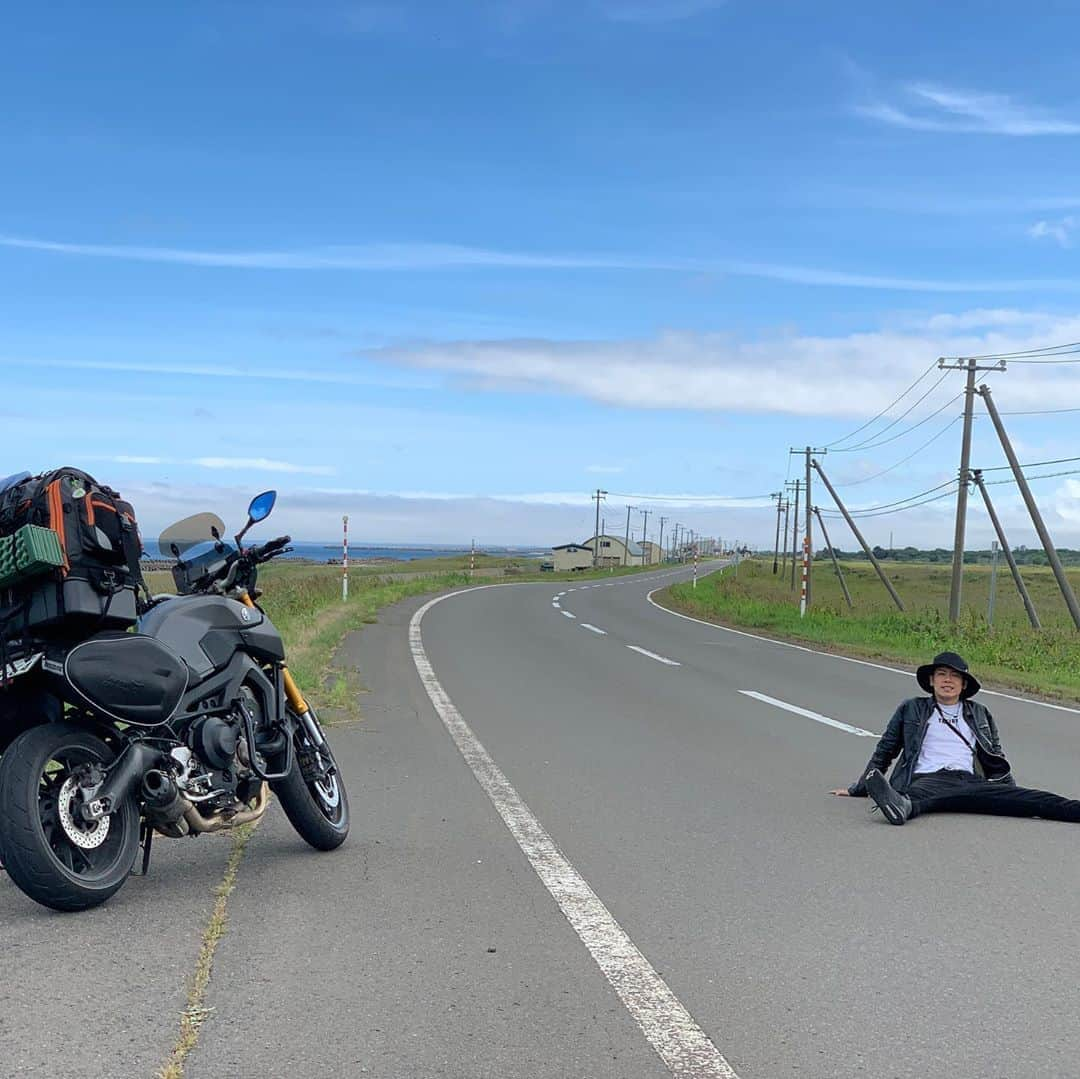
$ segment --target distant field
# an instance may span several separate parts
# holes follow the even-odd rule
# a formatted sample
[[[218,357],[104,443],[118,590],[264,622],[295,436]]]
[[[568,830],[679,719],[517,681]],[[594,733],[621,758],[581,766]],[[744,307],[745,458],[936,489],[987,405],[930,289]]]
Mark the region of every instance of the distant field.
[[[804,620],[798,616],[798,592],[790,589],[790,577],[773,576],[770,559],[743,562],[736,575],[730,568],[701,580],[696,591],[686,584],[675,585],[657,597],[675,608],[718,623],[761,631],[768,635],[818,644],[847,653],[910,665],[927,661],[937,652],[948,649],[962,653],[985,681],[1073,701],[1080,699],[1080,633],[1074,627],[1049,567],[1022,567],[1022,575],[1044,627],[1040,633],[1031,628],[1006,565],[999,566],[994,624],[986,622],[990,575],[989,566],[964,567],[961,618],[955,626],[947,620],[951,566],[938,564],[882,564],[905,605],[905,613],[898,612],[869,563],[841,563],[855,607],[849,611],[830,563],[814,562],[813,603]],[[1067,571],[1072,587],[1080,594],[1080,568]]]

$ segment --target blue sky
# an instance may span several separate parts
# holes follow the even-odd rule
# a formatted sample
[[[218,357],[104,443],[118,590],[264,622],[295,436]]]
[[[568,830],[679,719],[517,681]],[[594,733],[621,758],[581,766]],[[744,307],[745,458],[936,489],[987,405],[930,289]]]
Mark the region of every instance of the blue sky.
[[[332,538],[345,511],[358,539],[397,542],[559,543],[592,533],[591,489],[609,489],[604,515],[623,527],[627,502],[665,516],[700,532],[771,544],[775,519],[766,497],[788,478],[788,447],[834,442],[886,409],[867,431],[834,447],[825,467],[856,508],[891,503],[948,481],[959,463],[959,375],[925,374],[938,356],[1013,351],[1080,339],[1080,102],[1073,49],[1080,18],[1062,3],[980,6],[977,16],[950,5],[658,0],[493,0],[475,3],[64,5],[7,12],[0,120],[0,365],[7,389],[0,472],[78,463],[132,497],[148,532],[204,505],[234,518],[255,488],[280,489],[275,521],[303,538]],[[1003,412],[1080,407],[1080,364],[1015,364],[987,379]],[[865,519],[871,541],[951,545],[951,500]],[[1008,417],[1023,462],[1080,456],[1074,412]],[[1058,542],[1080,546],[1080,475],[1041,479],[1034,487]],[[994,488],[1014,543],[1035,542],[1012,487]],[[1004,463],[986,419],[976,420],[973,463],[990,469]],[[988,524],[973,511],[969,541],[987,544]],[[878,439],[874,436],[929,389],[928,397]]]

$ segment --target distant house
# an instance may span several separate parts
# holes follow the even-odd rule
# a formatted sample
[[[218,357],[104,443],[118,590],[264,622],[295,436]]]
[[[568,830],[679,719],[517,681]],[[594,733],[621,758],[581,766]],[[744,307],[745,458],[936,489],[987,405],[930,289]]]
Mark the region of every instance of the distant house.
[[[637,566],[645,564],[645,553],[640,545],[631,540],[628,548],[623,538],[613,535],[603,534],[586,539],[582,545],[592,552],[598,543],[599,565],[603,567],[629,565]]]
[[[556,572],[563,572],[591,568],[593,564],[593,550],[585,545],[571,543],[552,547],[554,567]]]
[[[657,564],[663,561],[663,553],[659,545],[650,541],[643,541],[641,545],[644,552],[644,560],[647,565]]]

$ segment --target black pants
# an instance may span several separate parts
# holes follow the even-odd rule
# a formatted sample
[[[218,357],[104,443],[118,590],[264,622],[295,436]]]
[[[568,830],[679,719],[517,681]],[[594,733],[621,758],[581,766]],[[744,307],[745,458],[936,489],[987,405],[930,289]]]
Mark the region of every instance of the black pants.
[[[1080,822],[1080,801],[1041,790],[991,783],[969,772],[945,771],[915,775],[906,793],[912,804],[911,817],[930,812],[964,812],[1019,817],[1037,817],[1050,820]]]

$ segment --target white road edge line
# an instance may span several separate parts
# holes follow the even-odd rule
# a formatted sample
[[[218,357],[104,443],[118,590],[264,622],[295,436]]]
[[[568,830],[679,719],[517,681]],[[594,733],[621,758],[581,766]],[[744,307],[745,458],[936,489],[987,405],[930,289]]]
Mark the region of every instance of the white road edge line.
[[[565,617],[573,619],[576,617],[573,613],[565,610],[561,610],[560,613]]]
[[[607,631],[588,623],[579,623],[582,627],[596,634],[605,635]]]
[[[627,648],[648,657],[667,665],[674,666],[681,666],[681,663],[670,659],[635,645],[626,645]]]
[[[428,610],[440,602],[474,589],[467,589],[434,598],[418,609],[409,623],[409,642],[414,664],[433,705],[469,767],[548,891],[671,1074],[679,1079],[739,1079],[735,1071],[711,1041],[541,825],[464,720],[438,680],[422,645],[421,622]]]
[[[663,606],[651,598],[655,592],[660,591],[659,587],[647,593],[646,599],[652,606],[666,614],[703,625],[712,629],[745,637],[770,644],[793,649],[815,655],[869,667],[910,677],[912,672],[865,660],[823,651],[790,642],[778,640],[749,632],[732,628],[677,612]],[[983,688],[979,691],[984,695],[991,695],[1023,703],[1080,715],[1080,709]]]
[[[835,728],[860,736],[878,738],[879,735],[867,730],[850,725],[815,712],[763,694],[755,691],[739,690],[739,693],[771,705]]]

